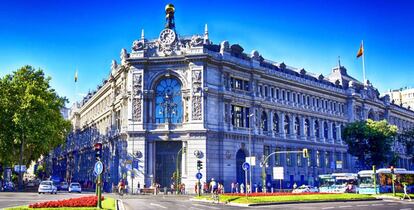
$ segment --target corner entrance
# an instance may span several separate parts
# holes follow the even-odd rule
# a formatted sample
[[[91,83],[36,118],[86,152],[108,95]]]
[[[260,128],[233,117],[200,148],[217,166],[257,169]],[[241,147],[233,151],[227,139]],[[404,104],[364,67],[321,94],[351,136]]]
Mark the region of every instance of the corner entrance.
[[[155,182],[159,184],[162,187],[169,187],[173,181],[172,177],[176,169],[177,159],[177,155],[178,151],[182,148],[182,142],[178,141],[157,141],[155,149],[156,149],[155,173]],[[179,163],[178,164],[178,169],[181,175],[181,153],[178,158]]]
[[[236,165],[237,179],[237,183],[242,184],[240,183],[245,183],[245,172],[242,168],[242,165],[245,161],[246,156],[245,152],[241,149],[239,149],[236,155]]]

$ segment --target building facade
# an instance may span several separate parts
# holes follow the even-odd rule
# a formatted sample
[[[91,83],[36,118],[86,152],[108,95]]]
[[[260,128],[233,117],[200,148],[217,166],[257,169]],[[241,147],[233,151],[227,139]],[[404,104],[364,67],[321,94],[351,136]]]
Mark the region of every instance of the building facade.
[[[413,109],[414,107],[414,88],[406,88],[408,87],[394,90],[388,90],[390,91],[384,94],[388,95],[390,98],[391,102],[401,106],[405,107],[409,109]]]
[[[120,64],[113,60],[109,77],[92,92],[71,108],[70,117],[75,129],[69,136],[65,149],[59,148],[49,158],[52,165],[60,166],[58,174],[72,180],[94,180],[92,169],[95,162],[93,147],[94,142],[102,142],[104,146],[103,161],[105,165],[104,178],[109,186],[123,178],[127,178],[129,187],[148,186],[157,182],[163,187],[170,187],[174,171],[178,169],[181,180],[191,193],[196,182],[197,160],[203,161],[202,182],[215,178],[229,187],[231,182],[245,183],[245,177],[241,166],[247,156],[255,156],[257,164],[252,167],[252,183],[261,183],[262,167],[258,164],[263,157],[275,151],[301,151],[304,147],[309,150],[310,158],[305,160],[300,153],[279,154],[271,157],[265,170],[268,182],[272,180],[272,166],[284,166],[283,187],[290,187],[294,184],[316,184],[318,175],[333,172],[353,172],[357,170],[354,158],[349,155],[340,134],[347,123],[367,119],[381,120],[385,119],[402,129],[414,126],[414,111],[390,103],[389,97],[380,97],[378,91],[370,83],[364,84],[348,75],[346,68],[339,63],[328,76],[314,75],[306,70],[267,60],[256,50],[249,54],[245,52],[242,46],[224,41],[216,45],[209,39],[207,25],[203,35],[181,37],[175,30],[173,9],[167,8],[167,22],[159,37],[152,40],[145,39],[143,32],[141,38],[133,42],[131,50],[121,49]],[[411,167],[412,161],[404,157],[401,147],[401,158],[398,167]],[[277,180],[274,187],[279,187]]]

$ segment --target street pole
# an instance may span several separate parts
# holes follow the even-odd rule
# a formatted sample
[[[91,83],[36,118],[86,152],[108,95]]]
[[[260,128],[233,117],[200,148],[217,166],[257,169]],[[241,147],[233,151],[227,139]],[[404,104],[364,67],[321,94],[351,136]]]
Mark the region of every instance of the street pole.
[[[251,138],[251,132],[253,126],[255,126],[254,118],[253,118],[252,122],[252,127],[250,128],[249,129],[249,163],[251,166],[249,173],[249,178],[250,192],[252,192],[252,175],[253,167],[251,161],[252,155]],[[250,117],[254,117],[254,113],[253,113],[248,116]],[[246,194],[247,192],[247,179],[246,181]]]
[[[246,198],[247,196],[247,170],[245,170],[245,180],[246,184],[245,189],[246,187],[245,194]]]
[[[375,192],[375,194],[377,194],[377,190],[376,179],[376,166],[374,165],[372,166],[373,172],[373,180]]]
[[[98,180],[96,188],[97,188],[97,208],[101,209],[102,208],[101,201],[101,174],[98,175]]]
[[[20,152],[19,165],[19,191],[23,191],[23,183],[21,167],[23,161],[23,157],[24,143],[24,136],[22,133],[21,139],[22,137],[21,142]]]
[[[179,177],[180,176],[179,173],[178,165],[179,155],[182,151],[182,147],[177,153],[176,164],[176,190],[177,194],[179,193],[179,189],[178,185]]]

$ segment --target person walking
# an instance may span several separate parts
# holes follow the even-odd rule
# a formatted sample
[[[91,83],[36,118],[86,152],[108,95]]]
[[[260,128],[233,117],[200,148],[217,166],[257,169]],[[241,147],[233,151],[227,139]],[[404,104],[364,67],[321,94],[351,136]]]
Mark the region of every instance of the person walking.
[[[400,199],[403,200],[404,200],[407,195],[408,198],[410,202],[411,200],[411,198],[407,192],[407,183],[405,182],[402,183],[404,192],[403,198]]]
[[[235,188],[234,190],[235,186],[235,184],[233,181],[231,184],[231,193],[234,193],[235,192]]]
[[[218,187],[217,184],[217,182],[213,179],[215,178],[212,178],[210,184],[210,189],[211,193],[215,193],[216,192]]]
[[[240,193],[244,194],[242,193],[244,193],[244,187],[245,189],[244,183],[241,183],[240,186]]]

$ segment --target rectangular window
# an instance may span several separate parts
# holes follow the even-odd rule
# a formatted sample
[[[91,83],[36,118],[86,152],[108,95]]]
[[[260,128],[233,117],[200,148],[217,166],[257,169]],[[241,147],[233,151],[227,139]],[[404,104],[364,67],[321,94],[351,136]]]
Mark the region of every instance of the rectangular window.
[[[244,127],[244,116],[245,118],[244,112],[244,108],[240,106],[232,105],[232,122],[233,126],[238,127]]]
[[[263,148],[263,153],[266,158],[270,153],[270,146],[265,145]],[[270,166],[269,162],[270,158],[266,160],[268,166],[269,164]]]
[[[286,100],[286,97],[285,92],[286,91],[282,90],[282,99],[285,100]]]
[[[271,91],[271,98],[275,98],[274,93],[274,88],[272,86]]]
[[[280,153],[276,153],[275,156],[275,163],[273,163],[277,166],[280,166],[281,164],[281,155]],[[281,151],[281,148],[279,147],[278,146],[275,150],[275,152],[277,152]]]
[[[313,157],[312,150],[309,150],[308,148],[308,154],[309,158],[307,158],[307,163],[308,167],[312,166],[313,160],[312,161]]]
[[[336,152],[335,155],[335,160],[337,161],[341,161],[342,160],[341,155],[341,153],[340,152]],[[335,163],[336,165],[336,162]]]
[[[298,167],[302,167],[303,165],[303,160],[302,162],[303,156],[303,154],[301,153],[297,153],[297,165]]]
[[[287,101],[291,101],[291,93],[289,92],[287,92]]]
[[[243,80],[239,79],[235,79],[235,84],[234,88],[239,90],[243,90]]]
[[[244,127],[249,128],[250,126],[250,116],[249,118],[250,113],[250,109],[246,107],[245,110],[245,117],[246,121],[245,125],[247,125]]]
[[[249,81],[244,81],[244,89],[245,91],[249,91],[250,87]]]
[[[292,93],[293,95],[293,102],[297,103],[296,102],[296,93]]]
[[[286,158],[286,162],[287,166],[292,166],[292,162],[291,153],[288,152],[292,150],[291,149],[287,149]]]
[[[261,85],[258,86],[258,91],[260,96],[263,96],[263,91],[262,93],[263,90],[261,89],[263,89]]]
[[[264,92],[265,97],[268,97],[268,87],[266,86],[265,85]]]
[[[316,165],[317,167],[321,167],[320,156],[320,152],[318,151],[316,151]]]
[[[279,99],[280,99],[280,95],[278,94],[280,94],[279,89],[276,89],[276,98]]]
[[[347,153],[344,153],[343,156],[343,168],[346,169],[348,168],[348,166]]]
[[[328,168],[332,167],[329,165],[331,164],[330,161],[330,152],[325,151],[324,157],[325,155],[324,159],[325,157],[325,166]]]

